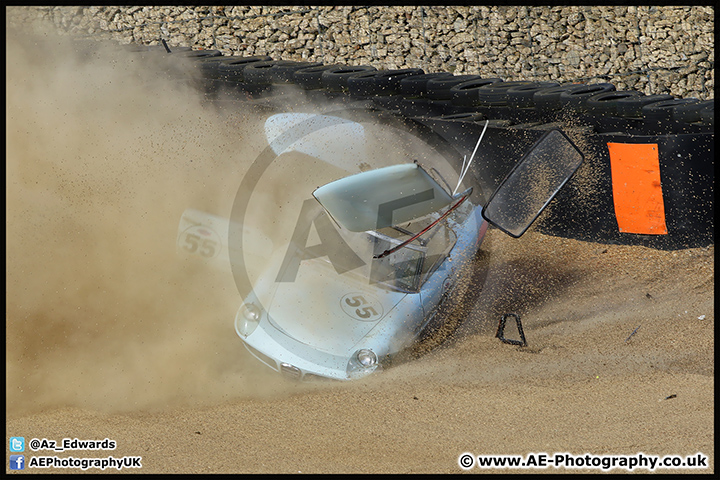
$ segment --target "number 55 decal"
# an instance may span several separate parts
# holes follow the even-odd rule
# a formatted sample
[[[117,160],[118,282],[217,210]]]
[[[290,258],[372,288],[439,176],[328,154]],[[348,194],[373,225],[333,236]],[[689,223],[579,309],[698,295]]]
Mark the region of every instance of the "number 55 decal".
[[[351,317],[357,320],[364,321],[375,321],[382,317],[383,313],[382,305],[376,298],[370,295],[361,293],[350,293],[343,296],[341,300],[341,307],[344,312]]]
[[[212,258],[218,255],[220,250],[221,245],[219,235],[215,232],[204,226],[196,225],[185,230],[178,238],[178,246],[187,253],[201,256],[205,258]]]

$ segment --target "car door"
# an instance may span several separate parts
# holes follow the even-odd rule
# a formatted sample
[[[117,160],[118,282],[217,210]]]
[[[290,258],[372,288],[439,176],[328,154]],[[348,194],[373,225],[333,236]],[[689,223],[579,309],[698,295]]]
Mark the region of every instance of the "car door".
[[[437,226],[437,230],[428,242],[424,270],[424,275],[420,289],[421,301],[424,313],[424,321],[419,328],[424,328],[451,293],[456,281],[456,267],[450,254],[457,240],[455,232],[450,229],[446,223]]]

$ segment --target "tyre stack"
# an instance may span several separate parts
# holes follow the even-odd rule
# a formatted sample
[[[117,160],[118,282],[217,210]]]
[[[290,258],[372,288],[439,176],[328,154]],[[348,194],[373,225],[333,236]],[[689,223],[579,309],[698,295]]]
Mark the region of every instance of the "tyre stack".
[[[611,83],[586,84],[527,81],[504,81],[500,77],[484,78],[477,75],[454,75],[449,72],[427,72],[418,68],[379,70],[371,66],[328,65],[312,62],[285,61],[264,56],[247,57],[197,53],[183,49],[178,55],[194,63],[200,87],[211,99],[222,90],[252,104],[267,106],[267,99],[285,99],[272,104],[274,108],[303,108],[301,103],[292,100],[299,91],[312,102],[341,101],[431,124],[449,141],[462,142],[460,150],[469,151],[474,147],[478,132],[487,122],[497,138],[509,143],[535,132],[558,128],[568,133],[585,155],[585,163],[538,220],[535,227],[548,234],[606,243],[635,244],[656,248],[674,249],[709,245],[714,242],[713,208],[714,158],[714,101],[658,95],[646,95],[637,91],[619,90]],[[658,151],[653,163],[657,168],[663,226],[655,230],[639,227],[624,228],[618,213],[622,195],[613,174],[621,168],[631,168],[643,144]],[[613,145],[637,146],[631,156],[612,157]],[[510,169],[519,158],[502,158],[503,169]]]

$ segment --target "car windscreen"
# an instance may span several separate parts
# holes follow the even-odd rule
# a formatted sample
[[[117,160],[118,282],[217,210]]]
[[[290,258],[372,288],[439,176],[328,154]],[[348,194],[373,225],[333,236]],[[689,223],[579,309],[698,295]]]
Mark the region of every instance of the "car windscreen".
[[[352,175],[329,183],[315,190],[313,195],[334,220],[348,230],[356,232],[376,230],[410,221],[437,211],[450,204],[453,199],[422,167],[415,163],[389,166]]]

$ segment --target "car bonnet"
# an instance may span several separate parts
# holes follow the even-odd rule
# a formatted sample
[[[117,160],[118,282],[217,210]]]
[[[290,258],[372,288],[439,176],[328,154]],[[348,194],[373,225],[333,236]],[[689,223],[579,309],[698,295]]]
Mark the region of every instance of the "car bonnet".
[[[375,284],[369,284],[367,279],[346,273],[342,275],[337,274],[329,262],[319,259],[304,262],[294,282],[277,283],[274,294],[267,308],[271,324],[280,331],[300,342],[322,351],[338,355],[348,355],[353,347],[364,337],[405,297],[407,293],[384,289]]]

